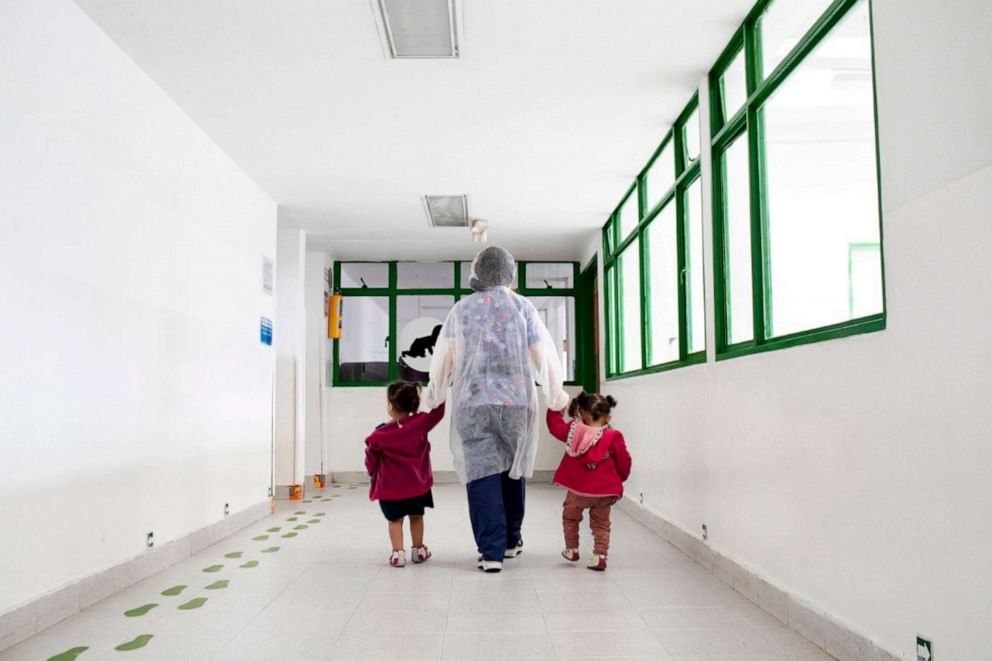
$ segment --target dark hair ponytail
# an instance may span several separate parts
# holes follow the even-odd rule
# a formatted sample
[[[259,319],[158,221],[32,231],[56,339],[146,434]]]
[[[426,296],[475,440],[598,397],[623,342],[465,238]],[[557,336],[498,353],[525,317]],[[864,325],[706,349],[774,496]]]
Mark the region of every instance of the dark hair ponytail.
[[[404,381],[398,381],[389,385],[387,389],[387,398],[394,410],[400,413],[414,414],[418,412],[420,404],[420,396],[421,386],[419,383]]]
[[[568,412],[570,417],[576,417],[580,412],[584,412],[591,416],[595,421],[611,415],[612,410],[617,406],[617,400],[613,397],[609,395],[605,396],[598,394],[590,394],[583,391],[571,402]]]

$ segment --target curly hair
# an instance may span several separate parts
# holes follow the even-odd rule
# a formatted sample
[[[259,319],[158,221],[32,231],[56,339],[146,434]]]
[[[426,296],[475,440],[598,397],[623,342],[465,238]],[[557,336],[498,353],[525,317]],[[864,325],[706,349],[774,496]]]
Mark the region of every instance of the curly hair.
[[[568,411],[569,416],[574,418],[581,412],[586,413],[595,420],[599,420],[610,415],[612,411],[617,405],[617,400],[613,397],[608,395],[594,394],[587,393],[583,391],[571,401]]]

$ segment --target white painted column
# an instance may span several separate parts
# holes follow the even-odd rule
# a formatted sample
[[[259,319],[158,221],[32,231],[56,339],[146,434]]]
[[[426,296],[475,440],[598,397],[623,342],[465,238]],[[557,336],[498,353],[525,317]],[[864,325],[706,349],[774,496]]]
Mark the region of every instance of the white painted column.
[[[305,256],[306,248],[306,232],[293,228],[279,228],[278,233],[276,276],[277,309],[273,335],[276,358],[276,376],[274,448],[274,469],[277,494],[284,492],[278,488],[303,484],[305,472],[306,360]]]

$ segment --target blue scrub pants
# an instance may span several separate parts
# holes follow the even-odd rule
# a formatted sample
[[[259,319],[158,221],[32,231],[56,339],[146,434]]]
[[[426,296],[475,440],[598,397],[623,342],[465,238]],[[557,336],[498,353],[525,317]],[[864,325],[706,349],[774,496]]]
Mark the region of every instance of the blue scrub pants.
[[[485,560],[502,562],[507,549],[515,548],[521,539],[521,531],[525,507],[525,479],[514,480],[509,478],[508,471],[468,482],[467,489],[470,518],[478,549]]]

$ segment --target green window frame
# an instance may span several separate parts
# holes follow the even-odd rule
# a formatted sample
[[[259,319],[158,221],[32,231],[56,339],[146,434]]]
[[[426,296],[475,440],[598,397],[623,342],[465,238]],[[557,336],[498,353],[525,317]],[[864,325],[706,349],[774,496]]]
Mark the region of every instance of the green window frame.
[[[709,74],[712,171],[714,292],[717,360],[864,333],[884,330],[886,323],[884,253],[882,249],[882,219],[877,121],[877,102],[870,0],[835,0],[809,26],[806,32],[770,72],[763,72],[761,18],[776,0],[761,0],[753,8]],[[875,171],[878,194],[878,244],[881,274],[881,312],[788,334],[775,335],[772,328],[771,291],[771,258],[768,237],[768,217],[769,201],[764,106],[790,76],[845,17],[863,1],[867,3],[871,49]],[[723,165],[723,153],[739,138],[746,140],[750,199],[750,264],[753,335],[750,340],[732,343],[730,337],[729,267],[727,252],[727,180]],[[726,118],[724,110],[725,74],[740,52],[744,54],[746,90],[746,100],[741,108]]]
[[[687,274],[689,223],[687,196],[692,186],[701,180],[700,157],[691,158],[686,130],[698,130],[699,104],[698,94],[694,94],[656,149],[603,227],[604,287],[605,316],[606,376],[609,380],[665,371],[707,361],[705,345],[694,351],[689,350],[688,339],[691,332],[692,298],[689,294],[690,280]],[[677,262],[673,270],[677,295],[678,358],[653,365],[652,327],[651,300],[650,228],[670,207],[675,209],[675,250]],[[635,367],[624,369],[624,298],[632,295],[639,299],[639,324],[640,350]],[[656,202],[649,199],[648,179],[657,160],[665,153],[672,154],[674,181]],[[638,246],[639,285],[634,292],[622,281],[621,256],[634,245]],[[627,236],[621,236],[619,213],[631,195],[637,195],[639,213],[637,227]],[[694,117],[698,124],[693,128],[688,123]],[[705,297],[701,297],[698,303],[705,308]]]
[[[416,263],[405,261],[388,261],[346,260],[333,263],[334,284],[341,283],[341,269],[343,264],[371,263],[388,265],[388,287],[361,287],[339,288],[335,291],[345,297],[381,297],[389,299],[388,379],[379,381],[350,381],[342,378],[340,366],[340,340],[333,340],[333,387],[383,387],[396,380],[399,372],[396,350],[397,340],[397,298],[403,296],[452,296],[455,302],[473,293],[467,282],[461,282],[462,266],[471,262],[457,261],[445,261],[453,270],[453,286],[440,288],[400,288],[398,281],[398,264],[403,263]],[[569,352],[575,356],[574,379],[567,381],[565,385],[580,385],[585,374],[586,365],[582,362],[585,352],[578,350],[592,337],[591,330],[579,315],[584,313],[587,306],[579,307],[579,263],[559,260],[529,261],[517,261],[518,294],[527,297],[559,297],[572,299],[575,311],[575,325],[576,347],[569,347]],[[572,265],[572,288],[526,288],[528,264],[557,264]]]

